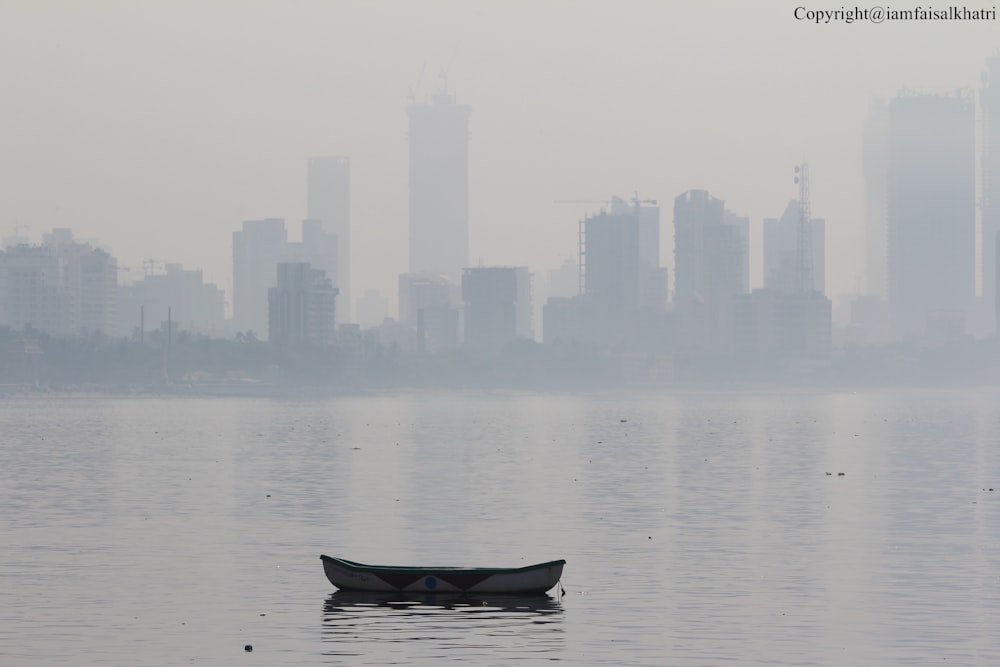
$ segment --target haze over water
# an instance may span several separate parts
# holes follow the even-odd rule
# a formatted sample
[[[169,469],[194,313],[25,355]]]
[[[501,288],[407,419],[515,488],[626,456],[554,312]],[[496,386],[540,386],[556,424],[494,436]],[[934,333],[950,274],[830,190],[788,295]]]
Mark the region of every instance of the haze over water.
[[[298,402],[266,399],[14,398],[0,402],[0,500],[0,665],[329,664],[528,664],[555,661],[576,665],[697,665],[1000,664],[1000,457],[996,390],[844,393],[621,393],[578,396],[522,393],[414,393]],[[564,594],[522,603],[487,598],[474,605],[390,605],[336,594],[321,572],[320,552],[376,563],[506,566],[565,557]]]

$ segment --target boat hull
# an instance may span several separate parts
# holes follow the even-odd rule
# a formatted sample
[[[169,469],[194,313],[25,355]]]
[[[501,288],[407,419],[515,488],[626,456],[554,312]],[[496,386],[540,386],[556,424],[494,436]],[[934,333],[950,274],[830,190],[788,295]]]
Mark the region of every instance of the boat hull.
[[[565,561],[559,560],[516,568],[411,567],[403,566],[372,566],[323,555],[321,557],[327,579],[337,588],[347,591],[392,591],[426,593],[489,593],[536,594],[548,591],[559,582]]]

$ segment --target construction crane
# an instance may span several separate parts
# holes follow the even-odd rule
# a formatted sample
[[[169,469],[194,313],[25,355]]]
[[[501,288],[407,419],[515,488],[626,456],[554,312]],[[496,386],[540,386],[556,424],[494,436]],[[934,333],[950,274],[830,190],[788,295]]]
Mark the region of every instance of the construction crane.
[[[631,201],[636,211],[637,216],[642,204],[648,204],[654,206],[658,205],[657,200],[653,199],[639,199],[638,191],[634,191],[633,196]]]
[[[803,294],[809,294],[814,291],[813,270],[812,242],[810,223],[810,201],[808,164],[804,162],[794,167],[795,175],[794,181],[799,187],[798,199],[799,217],[797,227],[796,260],[797,282],[798,291]]]

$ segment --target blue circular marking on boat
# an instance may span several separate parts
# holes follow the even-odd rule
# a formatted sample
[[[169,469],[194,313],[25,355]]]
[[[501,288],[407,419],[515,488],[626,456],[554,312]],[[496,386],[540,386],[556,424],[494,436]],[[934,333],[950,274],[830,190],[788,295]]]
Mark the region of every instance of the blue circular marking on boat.
[[[435,589],[437,585],[437,579],[433,576],[428,576],[425,580],[425,584],[426,588],[431,589]]]

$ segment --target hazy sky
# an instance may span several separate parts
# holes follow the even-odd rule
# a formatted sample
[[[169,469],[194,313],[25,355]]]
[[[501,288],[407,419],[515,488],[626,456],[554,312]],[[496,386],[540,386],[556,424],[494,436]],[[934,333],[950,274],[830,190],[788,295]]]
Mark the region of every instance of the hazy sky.
[[[1000,22],[811,23],[794,19],[794,8],[840,9],[841,2],[707,2],[539,0],[470,1],[210,0],[113,1],[0,0],[0,236],[26,224],[33,241],[57,225],[109,246],[123,265],[138,271],[144,258],[181,262],[231,291],[231,233],[247,218],[285,217],[294,240],[305,211],[305,158],[321,154],[348,155],[352,162],[353,292],[376,286],[395,302],[396,274],[407,269],[407,102],[411,91],[421,100],[443,84],[470,107],[471,259],[488,264],[526,264],[541,274],[576,253],[576,221],[593,206],[557,205],[555,199],[599,199],[633,192],[661,200],[665,259],[672,269],[672,198],[689,188],[706,188],[759,229],[761,218],[779,216],[794,193],[792,166],[804,158],[811,165],[813,214],[827,219],[828,293],[833,298],[860,285],[863,268],[861,133],[869,96],[891,97],[902,87],[940,91],[978,87],[985,59],[1000,49]],[[759,283],[759,246],[752,249],[753,283]],[[916,3],[896,1],[891,9],[911,9]]]

